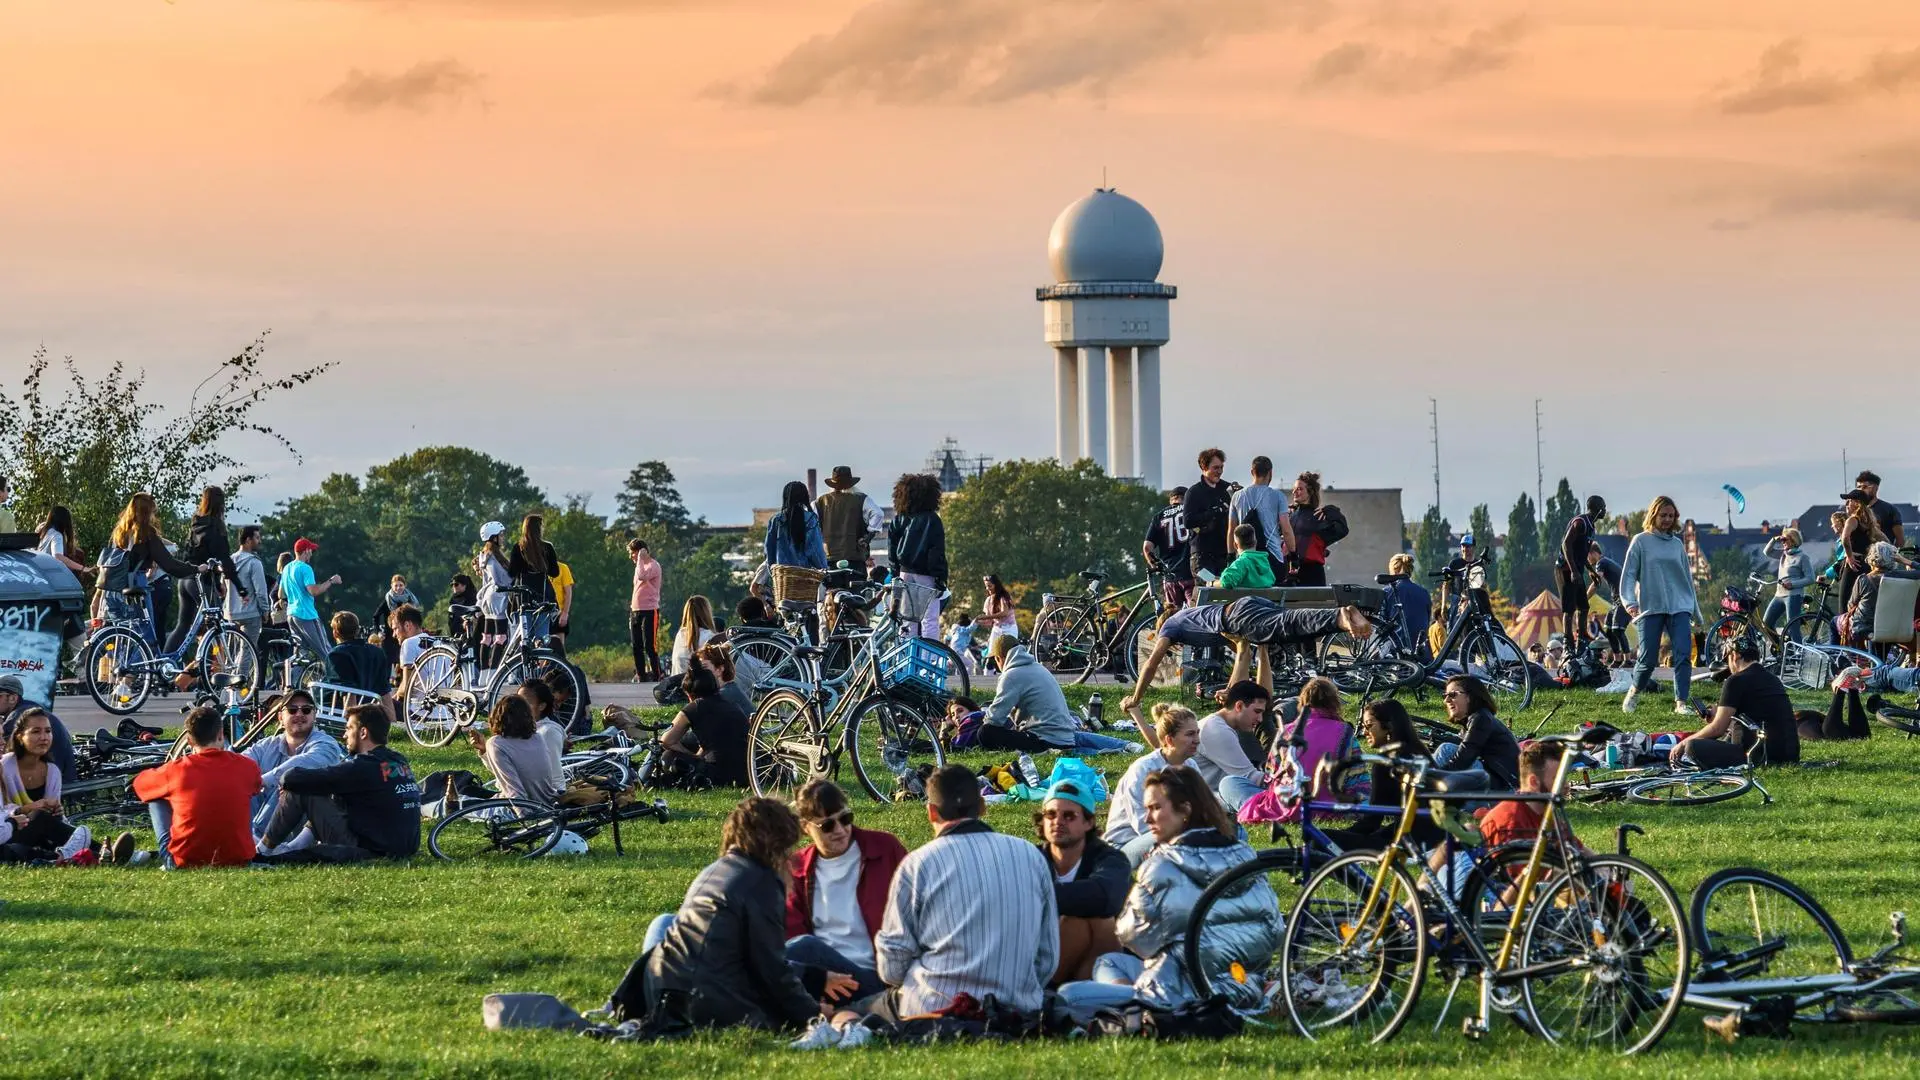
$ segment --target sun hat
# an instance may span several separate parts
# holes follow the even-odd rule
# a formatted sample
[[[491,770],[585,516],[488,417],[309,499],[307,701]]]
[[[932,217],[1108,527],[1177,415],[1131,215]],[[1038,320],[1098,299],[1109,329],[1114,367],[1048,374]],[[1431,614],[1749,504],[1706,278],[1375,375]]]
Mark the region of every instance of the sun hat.
[[[837,490],[853,487],[860,483],[860,478],[853,475],[850,466],[840,465],[833,468],[829,477],[826,482],[828,486]]]

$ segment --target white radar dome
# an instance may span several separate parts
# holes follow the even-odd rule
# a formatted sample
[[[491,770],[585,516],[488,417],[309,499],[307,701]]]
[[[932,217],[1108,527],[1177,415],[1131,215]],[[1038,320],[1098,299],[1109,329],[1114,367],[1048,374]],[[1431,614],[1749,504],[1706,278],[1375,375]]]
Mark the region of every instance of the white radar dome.
[[[1164,248],[1162,234],[1153,216],[1138,202],[1109,188],[1096,190],[1063,210],[1053,224],[1047,247],[1051,269],[1057,283],[1106,282],[1155,282],[1163,264]]]

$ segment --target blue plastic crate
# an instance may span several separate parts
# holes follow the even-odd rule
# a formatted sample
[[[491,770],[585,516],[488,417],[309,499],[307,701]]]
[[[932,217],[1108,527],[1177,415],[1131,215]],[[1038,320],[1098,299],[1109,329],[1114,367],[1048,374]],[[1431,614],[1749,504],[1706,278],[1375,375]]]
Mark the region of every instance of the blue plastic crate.
[[[938,694],[946,693],[948,677],[951,673],[952,655],[925,639],[910,637],[881,657],[880,666],[882,684],[891,689],[900,689],[910,685]]]

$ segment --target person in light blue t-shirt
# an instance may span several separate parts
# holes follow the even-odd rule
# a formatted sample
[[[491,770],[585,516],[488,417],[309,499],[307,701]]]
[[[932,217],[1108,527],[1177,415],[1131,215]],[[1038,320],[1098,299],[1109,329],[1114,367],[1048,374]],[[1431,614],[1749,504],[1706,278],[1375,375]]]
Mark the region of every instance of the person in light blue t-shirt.
[[[326,629],[320,619],[315,599],[343,580],[337,574],[324,581],[318,581],[310,563],[319,545],[302,536],[294,542],[294,559],[282,573],[280,585],[282,594],[286,598],[289,626],[306,648],[317,657],[325,657],[331,646]]]

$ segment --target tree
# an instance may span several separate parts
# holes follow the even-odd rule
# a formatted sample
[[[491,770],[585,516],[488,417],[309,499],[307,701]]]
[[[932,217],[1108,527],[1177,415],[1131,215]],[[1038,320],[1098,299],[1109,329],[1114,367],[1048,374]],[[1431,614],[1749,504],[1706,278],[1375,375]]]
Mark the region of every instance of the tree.
[[[0,473],[10,477],[22,523],[35,521],[53,505],[66,505],[74,517],[76,537],[69,540],[96,552],[123,506],[135,491],[151,492],[171,530],[180,524],[204,485],[218,483],[230,499],[259,477],[236,454],[235,436],[258,435],[299,461],[299,453],[284,436],[253,419],[261,403],[307,383],[330,368],[331,362],[281,375],[267,370],[264,333],[202,380],[181,413],[148,398],[145,374],[114,363],[102,377],[90,380],[71,357],[62,359],[59,372],[44,346],[33,353],[17,401],[0,389]],[[64,390],[57,403],[49,397],[49,375]]]
[[[747,593],[746,572],[736,570],[727,558],[740,541],[738,537],[714,536],[670,565],[663,563],[661,622],[664,629],[676,630],[686,598],[701,594],[708,598],[717,617],[732,621],[732,610]]]
[[[631,593],[632,567],[626,552],[626,540],[620,532],[609,529],[608,520],[587,510],[589,495],[569,494],[562,505],[544,510],[544,535],[572,572],[575,584],[569,624],[568,645],[574,647],[619,643],[627,639],[627,615]]]
[[[1507,541],[1503,566],[1502,586],[1508,594],[1516,599],[1528,593],[1522,591],[1523,587],[1532,584],[1530,577],[1537,572],[1542,553],[1535,515],[1535,504],[1529,495],[1522,492],[1509,514]]]
[[[1559,480],[1555,491],[1547,500],[1540,537],[1543,550],[1550,552],[1556,551],[1565,534],[1568,524],[1584,510],[1565,477]],[[1605,529],[1600,523],[1596,523],[1596,530]]]
[[[1077,572],[1102,567],[1118,581],[1142,574],[1140,546],[1147,524],[1163,503],[1158,494],[1144,487],[1107,476],[1096,463],[1084,459],[1067,466],[1051,461],[1005,461],[990,467],[942,503],[951,576],[956,592],[986,574],[996,573],[1010,586],[1062,590],[1078,587]]]
[[[685,539],[695,527],[705,525],[704,519],[695,520],[690,516],[678,491],[675,476],[663,460],[642,461],[631,470],[623,488],[616,498],[616,524],[625,529],[637,531],[650,527],[660,529],[676,538]]]
[[[1450,525],[1437,506],[1429,506],[1418,527],[1415,543],[1415,556],[1419,572],[1424,575],[1433,573],[1445,567],[1450,560],[1452,543]]]
[[[1501,565],[1496,548],[1496,537],[1487,504],[1480,504],[1471,510],[1469,530],[1474,534],[1478,553],[1484,553],[1486,561],[1485,568],[1489,587],[1493,588],[1502,580],[1499,575]]]

